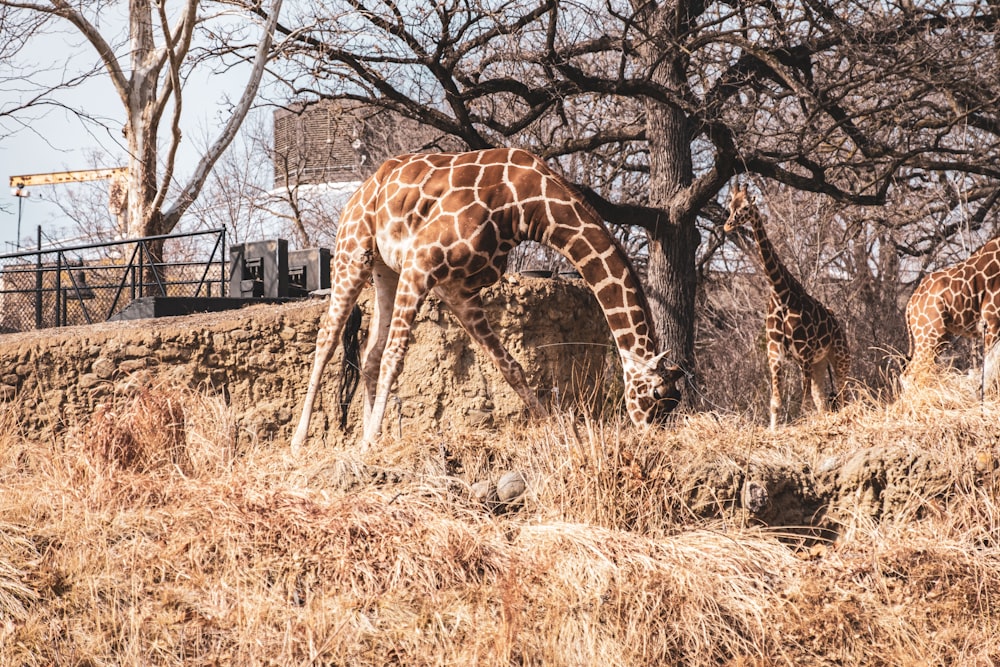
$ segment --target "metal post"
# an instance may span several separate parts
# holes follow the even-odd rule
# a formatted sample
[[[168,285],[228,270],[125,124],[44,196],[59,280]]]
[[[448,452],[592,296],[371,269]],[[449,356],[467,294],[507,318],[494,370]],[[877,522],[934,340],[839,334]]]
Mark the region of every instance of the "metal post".
[[[138,294],[133,294],[133,298],[142,298],[144,295],[144,290],[146,281],[145,270],[145,241],[140,241],[138,245],[139,246],[138,267],[137,275],[138,279]]]
[[[42,236],[41,226],[39,225],[37,229],[36,279],[36,292],[35,309],[36,329],[41,329],[43,320],[42,317],[42,288],[43,284],[42,273],[42,254],[41,250]]]
[[[65,326],[66,322],[66,315],[64,305],[64,296],[62,293],[61,281],[62,261],[62,252],[57,252],[56,259],[55,288],[55,327]]]
[[[16,248],[19,250],[21,249],[21,223],[22,215],[23,195],[17,193],[18,203],[17,226]],[[17,192],[21,192],[19,188]]]
[[[225,228],[220,230],[221,238],[220,273],[220,290],[219,295],[220,297],[227,296],[226,288],[227,284],[226,277],[226,261],[227,257],[226,250],[226,236],[227,232]]]
[[[21,250],[21,226],[23,201],[24,197],[28,197],[30,193],[25,189],[25,185],[21,182],[17,182],[13,190],[13,195],[18,198],[17,227],[16,249]]]

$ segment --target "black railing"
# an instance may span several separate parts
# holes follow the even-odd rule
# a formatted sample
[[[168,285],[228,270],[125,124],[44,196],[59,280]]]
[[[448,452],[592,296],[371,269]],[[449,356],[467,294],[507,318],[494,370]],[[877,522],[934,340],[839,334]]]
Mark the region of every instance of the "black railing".
[[[208,231],[156,236],[67,247],[41,248],[41,233],[37,249],[0,255],[0,331],[7,332],[96,322],[110,319],[133,300],[146,296],[208,297],[225,295],[226,275],[226,241],[224,228]],[[182,261],[159,261],[160,256],[190,258]]]

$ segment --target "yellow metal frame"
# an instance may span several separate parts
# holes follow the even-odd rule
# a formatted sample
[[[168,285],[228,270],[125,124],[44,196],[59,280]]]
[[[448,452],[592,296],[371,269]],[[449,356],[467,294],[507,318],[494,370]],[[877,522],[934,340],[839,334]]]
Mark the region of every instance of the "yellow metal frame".
[[[127,167],[117,167],[113,168],[82,170],[10,176],[10,187],[24,188],[41,185],[68,183],[107,179],[127,172]]]

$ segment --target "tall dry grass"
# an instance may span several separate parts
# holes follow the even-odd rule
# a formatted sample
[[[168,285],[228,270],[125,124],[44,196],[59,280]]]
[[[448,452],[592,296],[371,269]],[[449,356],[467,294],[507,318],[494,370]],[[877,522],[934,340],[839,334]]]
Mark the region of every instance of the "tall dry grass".
[[[240,430],[239,418],[217,398],[168,386],[134,387],[54,441],[37,442],[0,416],[0,522],[0,665],[665,665],[996,664],[1000,659],[999,408],[955,379],[888,404],[862,394],[838,414],[814,416],[773,433],[750,417],[720,413],[684,414],[666,430],[643,434],[613,420],[595,421],[562,413],[540,424],[507,424],[497,430],[392,434],[363,457],[354,448],[315,445],[299,460],[291,459],[285,442],[259,442]],[[747,510],[739,486],[755,478],[776,494],[785,475],[814,484],[823,512],[794,516],[824,524],[821,538]],[[510,470],[523,471],[529,487],[521,504],[502,512],[471,499],[470,485]]]

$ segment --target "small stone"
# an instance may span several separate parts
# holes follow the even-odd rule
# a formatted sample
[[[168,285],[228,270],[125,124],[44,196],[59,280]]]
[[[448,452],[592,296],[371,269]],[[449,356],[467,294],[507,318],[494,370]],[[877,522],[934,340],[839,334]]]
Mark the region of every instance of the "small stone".
[[[817,470],[818,473],[825,474],[836,470],[840,466],[841,462],[840,457],[836,456],[827,456],[819,463]]]
[[[106,380],[110,378],[114,373],[116,369],[115,363],[105,357],[100,357],[94,361],[91,369],[92,373],[101,379]]]
[[[473,501],[483,503],[489,501],[495,492],[493,485],[487,480],[482,480],[471,485],[470,490],[470,495]]]
[[[474,428],[487,428],[493,425],[494,421],[493,416],[493,411],[485,409],[472,409],[467,412],[466,418],[468,425]]]
[[[104,381],[98,375],[91,373],[84,373],[79,376],[77,380],[77,386],[84,389],[89,389]]]
[[[125,346],[124,355],[129,358],[145,358],[151,354],[151,349],[149,346],[145,345],[130,344]]]
[[[524,493],[526,489],[526,482],[523,475],[517,471],[509,471],[503,475],[497,483],[497,496],[500,501],[506,503],[510,503],[519,499]]]
[[[147,365],[147,360],[144,358],[140,359],[133,359],[124,361],[118,366],[122,373],[126,374],[133,373],[146,367]]]

